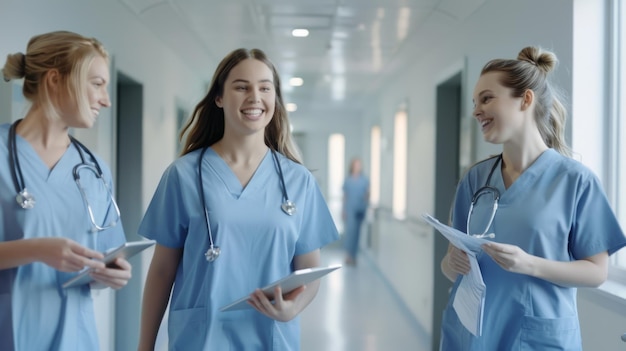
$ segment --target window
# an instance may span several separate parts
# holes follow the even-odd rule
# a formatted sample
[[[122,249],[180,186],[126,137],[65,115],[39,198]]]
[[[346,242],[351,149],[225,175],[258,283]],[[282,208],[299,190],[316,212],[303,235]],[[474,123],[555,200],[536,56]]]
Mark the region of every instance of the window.
[[[379,126],[374,126],[371,130],[370,140],[371,145],[370,150],[370,202],[374,207],[378,206],[380,199],[380,175],[381,167],[380,169],[381,157],[381,130]]]
[[[611,118],[617,132],[613,139],[617,150],[615,160],[616,165],[615,169],[614,196],[616,204],[616,212],[623,229],[626,230],[626,186],[624,182],[626,179],[626,139],[626,122],[624,114],[626,113],[626,6],[620,1],[615,0],[612,4],[613,8],[612,32],[615,34],[613,38],[612,45],[615,49],[611,58],[612,63],[609,70],[613,71],[608,77],[614,77],[615,81],[610,83],[612,100],[611,109]],[[622,250],[613,256],[612,263],[620,275],[626,280],[626,250]]]
[[[403,107],[395,114],[394,127],[393,181],[393,194],[392,211],[395,218],[403,220],[406,216],[407,188],[407,114]]]
[[[341,220],[342,208],[342,201],[343,193],[342,188],[345,175],[345,138],[343,134],[330,134],[328,142],[328,191],[329,195],[328,204],[329,208],[339,232],[343,232],[343,221]]]

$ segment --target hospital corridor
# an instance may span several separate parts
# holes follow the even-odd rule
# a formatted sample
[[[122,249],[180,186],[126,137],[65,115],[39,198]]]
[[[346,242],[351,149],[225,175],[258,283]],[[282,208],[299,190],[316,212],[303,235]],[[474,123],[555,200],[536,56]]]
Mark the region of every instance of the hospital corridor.
[[[108,351],[186,350],[272,351],[472,351],[547,350],[626,351],[626,105],[626,0],[0,0],[0,269],[0,351],[68,350],[72,347]],[[223,312],[219,308],[297,270],[318,265],[342,267],[320,278],[320,290],[307,307],[308,291],[279,306],[260,293],[249,300],[257,308]],[[108,265],[92,259],[133,241],[149,248]],[[86,266],[96,270],[76,278]]]
[[[301,351],[328,350],[326,351],[368,351],[389,350],[424,351],[429,350],[429,339],[415,319],[411,316],[380,273],[367,258],[363,258],[354,266],[344,266],[323,279],[318,295],[301,317],[302,328]],[[323,249],[323,265],[340,264],[344,261],[343,251],[338,243]]]

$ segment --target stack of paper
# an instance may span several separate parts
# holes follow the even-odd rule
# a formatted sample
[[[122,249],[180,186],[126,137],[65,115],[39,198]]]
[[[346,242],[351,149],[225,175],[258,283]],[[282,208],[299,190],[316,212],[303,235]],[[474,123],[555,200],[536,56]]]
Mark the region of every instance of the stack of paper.
[[[442,234],[456,247],[467,253],[471,267],[470,272],[462,277],[453,302],[453,306],[461,322],[470,332],[476,336],[480,336],[482,332],[482,323],[485,300],[486,289],[478,263],[475,255],[481,250],[481,245],[489,241],[468,235],[452,227],[442,224],[439,220],[425,213],[422,216],[426,222],[430,224]]]

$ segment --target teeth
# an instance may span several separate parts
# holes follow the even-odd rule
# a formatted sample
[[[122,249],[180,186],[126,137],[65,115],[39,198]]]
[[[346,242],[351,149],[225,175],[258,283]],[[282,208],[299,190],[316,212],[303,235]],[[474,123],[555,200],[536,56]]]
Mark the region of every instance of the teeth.
[[[262,113],[262,110],[260,109],[247,109],[249,110],[245,110],[241,111],[245,114],[250,115],[258,115]]]

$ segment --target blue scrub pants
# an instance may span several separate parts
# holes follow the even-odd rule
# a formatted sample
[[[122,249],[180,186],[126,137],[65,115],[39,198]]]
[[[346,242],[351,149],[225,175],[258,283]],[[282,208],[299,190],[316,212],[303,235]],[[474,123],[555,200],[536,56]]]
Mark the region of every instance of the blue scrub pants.
[[[344,247],[348,255],[353,258],[356,258],[357,253],[359,245],[359,241],[361,229],[362,224],[365,217],[365,211],[361,212],[347,212],[346,215],[345,230]]]

